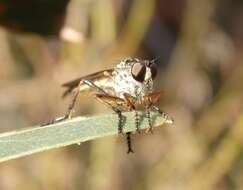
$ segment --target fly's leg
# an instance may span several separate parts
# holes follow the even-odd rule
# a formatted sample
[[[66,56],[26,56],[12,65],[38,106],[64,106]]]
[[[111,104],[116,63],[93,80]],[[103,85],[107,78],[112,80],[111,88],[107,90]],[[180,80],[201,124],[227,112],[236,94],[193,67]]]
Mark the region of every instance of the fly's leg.
[[[148,132],[153,133],[153,127],[151,118],[150,111],[149,109],[146,109],[146,117],[149,125],[149,129]]]
[[[73,109],[77,100],[79,93],[79,87],[84,84],[85,84],[90,87],[100,92],[100,93],[107,94],[104,90],[99,87],[92,82],[88,80],[84,79],[82,80],[81,80],[78,87],[77,86],[77,91],[74,96],[71,103],[70,104],[68,108],[68,110],[66,114],[65,115],[62,120],[70,119],[72,115]]]
[[[129,154],[130,153],[134,153],[133,149],[132,148],[131,136],[131,132],[127,132],[126,134],[127,138],[127,144],[128,148],[127,153]]]
[[[136,110],[135,106],[133,102],[134,101],[132,96],[127,93],[122,94],[124,95],[126,104],[128,105],[130,111],[134,111],[135,121],[135,125],[137,133],[140,133],[139,122],[139,116],[137,111]]]
[[[121,98],[107,95],[100,94],[96,94],[96,98],[103,103],[104,103],[109,106],[117,113],[118,117],[118,132],[119,134],[123,134],[123,130],[124,118],[122,115],[121,107],[122,108],[126,110],[129,110],[131,105],[128,105],[128,102],[125,100]],[[131,138],[131,132],[127,132],[126,134],[127,138],[127,143],[128,149],[127,153],[131,153],[133,152]]]
[[[70,119],[71,117],[72,112],[76,102],[77,98],[79,94],[79,90],[77,88],[77,91],[76,91],[71,103],[69,104],[68,109],[65,115],[59,118],[53,119],[51,122],[40,125],[43,126],[48,125],[61,122],[67,119]]]
[[[112,108],[113,111],[117,114],[118,118],[118,133],[121,134],[123,133],[123,129],[124,117],[123,117],[121,108],[126,108],[126,105],[124,99],[117,97],[109,95],[103,94],[95,94],[96,98],[101,102],[107,105]]]
[[[48,123],[41,125],[42,126],[43,126],[56,123],[63,121],[67,119],[71,119],[73,111],[73,109],[76,103],[78,96],[80,92],[79,91],[81,85],[85,84],[92,88],[96,90],[100,93],[104,94],[108,94],[105,91],[96,85],[91,81],[84,79],[82,80],[81,80],[78,86],[71,102],[68,107],[68,109],[65,115],[62,117],[55,119]]]
[[[63,120],[68,119],[70,119],[72,115],[73,109],[77,100],[77,98],[79,94],[79,90],[81,85],[85,84],[90,87],[96,90],[100,93],[104,94],[108,94],[105,91],[96,85],[91,81],[84,79],[82,80],[81,80],[78,87],[77,86],[77,91],[74,96],[71,103],[70,104],[68,108],[68,110],[64,117],[63,116]]]
[[[158,104],[159,101],[161,96],[161,92],[155,92],[157,91],[150,93],[147,97],[147,104],[146,108],[147,112],[146,116],[147,116],[150,128],[149,131],[152,132],[152,124],[150,116],[150,110],[156,111],[157,112],[165,119],[167,123],[172,123],[174,122],[173,117],[172,119],[170,115],[165,112],[161,110],[160,109],[156,104]]]
[[[135,122],[136,132],[140,134],[141,132],[140,131],[139,122],[139,118],[138,113],[135,109],[134,113],[135,111]]]
[[[72,116],[72,112],[78,97],[79,93],[79,87],[84,84],[85,84],[90,87],[96,90],[100,93],[105,94],[107,94],[104,90],[96,85],[91,81],[84,79],[79,82],[79,86],[78,86],[76,94],[75,94],[71,103],[68,108],[68,110],[64,117],[64,119],[70,119]]]
[[[146,116],[149,126],[149,130],[147,130],[151,133],[153,133],[153,127],[151,117],[150,111],[155,107],[158,108],[157,106],[154,106],[158,103],[160,99],[161,93],[159,92],[153,92],[149,94],[146,97],[146,106],[145,110],[146,112]]]
[[[73,109],[77,100],[79,94],[79,90],[77,89],[78,90],[74,93],[76,94],[74,95],[72,100],[68,107],[68,109],[66,113],[63,118],[63,120],[70,119],[73,111]]]
[[[135,106],[133,102],[133,97],[128,94],[129,93],[124,93],[123,96],[124,94],[126,104],[129,108],[130,111],[133,110],[135,114],[135,125],[137,133],[141,134],[140,133],[139,123],[139,119],[138,112],[136,110]],[[131,132],[127,132],[129,133],[126,133],[127,137],[127,143],[128,149],[127,153],[129,154],[130,153],[134,153],[132,147],[131,136]]]
[[[114,107],[112,107],[113,111],[117,114],[118,118],[118,134],[123,134],[123,128],[124,118],[121,111],[118,109]]]
[[[79,91],[78,88],[74,95],[71,102],[68,107],[68,109],[65,115],[64,116],[53,120],[52,123],[52,124],[55,123],[61,122],[67,119],[70,119],[73,111],[73,109],[75,105],[77,98],[79,94]]]
[[[167,123],[173,123],[174,121],[174,119],[167,113],[161,110],[160,109],[160,108],[154,105],[152,107],[153,110],[158,112],[160,115],[161,113],[161,115],[165,120]]]

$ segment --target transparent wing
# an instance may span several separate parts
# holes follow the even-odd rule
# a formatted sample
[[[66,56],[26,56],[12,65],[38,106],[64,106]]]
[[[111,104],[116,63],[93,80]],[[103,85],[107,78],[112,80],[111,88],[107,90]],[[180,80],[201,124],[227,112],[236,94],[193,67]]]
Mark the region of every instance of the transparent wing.
[[[81,77],[65,83],[61,85],[66,88],[67,88],[63,94],[63,97],[65,97],[70,94],[73,90],[79,86],[79,90],[80,92],[87,91],[91,89],[90,87],[84,84],[79,85],[81,80],[85,79],[90,81],[94,83],[98,86],[104,86],[107,81],[111,79],[112,75],[112,72],[115,70],[113,69],[109,69],[101,71],[85,76]]]

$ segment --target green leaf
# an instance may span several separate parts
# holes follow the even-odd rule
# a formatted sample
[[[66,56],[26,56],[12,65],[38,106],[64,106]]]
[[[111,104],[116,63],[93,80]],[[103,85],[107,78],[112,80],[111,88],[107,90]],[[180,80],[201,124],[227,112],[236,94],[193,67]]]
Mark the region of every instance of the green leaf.
[[[109,114],[105,115],[101,115],[88,117],[79,117],[69,120],[42,127],[39,126],[22,130],[5,133],[0,134],[0,162],[9,160],[42,151],[54,148],[62,147],[67,145],[76,144],[93,139],[106,136],[113,135],[117,134],[117,125],[118,119],[116,114]],[[125,118],[124,127],[124,132],[135,131],[134,120],[134,112],[128,112],[124,114]],[[159,114],[155,113],[151,113],[152,123],[153,121],[153,126],[158,126],[164,123],[173,123],[173,120],[168,116],[163,116]],[[140,128],[144,129],[148,128],[148,124],[147,120],[144,116],[143,112],[139,112],[140,120]]]

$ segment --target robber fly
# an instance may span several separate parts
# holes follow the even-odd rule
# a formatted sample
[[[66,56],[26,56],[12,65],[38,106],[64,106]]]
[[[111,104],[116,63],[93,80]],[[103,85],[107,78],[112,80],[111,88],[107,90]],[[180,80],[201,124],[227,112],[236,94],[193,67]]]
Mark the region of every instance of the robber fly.
[[[91,90],[95,90],[95,98],[107,105],[117,114],[118,118],[118,133],[121,134],[123,133],[123,117],[122,112],[127,111],[134,111],[135,117],[135,126],[138,133],[140,132],[139,125],[139,120],[137,111],[137,107],[143,106],[146,113],[146,117],[149,125],[149,129],[152,133],[152,123],[150,115],[150,111],[153,110],[159,112],[166,119],[167,123],[172,123],[173,121],[171,117],[166,113],[161,111],[156,105],[160,98],[160,92],[154,91],[153,86],[153,82],[157,74],[157,70],[155,60],[142,60],[135,58],[125,58],[113,68],[101,71],[91,74],[63,84],[63,87],[67,88],[63,95],[65,97],[74,91],[75,93],[72,101],[65,116],[60,120],[63,120],[71,118],[72,112],[78,96],[82,92]],[[131,133],[127,131],[126,136],[127,134],[128,153],[133,152],[131,145]]]

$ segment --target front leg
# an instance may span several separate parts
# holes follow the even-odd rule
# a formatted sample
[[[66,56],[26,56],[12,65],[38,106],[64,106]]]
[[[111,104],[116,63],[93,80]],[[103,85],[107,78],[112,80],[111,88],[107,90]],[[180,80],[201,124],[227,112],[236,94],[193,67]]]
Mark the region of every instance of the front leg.
[[[149,126],[149,130],[148,131],[152,133],[153,133],[153,128],[151,116],[150,111],[154,108],[158,108],[159,111],[159,109],[156,105],[159,101],[161,96],[161,92],[155,92],[157,91],[153,92],[149,94],[145,97],[145,107],[146,117],[148,121]]]
[[[153,128],[151,116],[149,107],[148,109],[147,107],[145,111],[146,112],[146,116],[149,126],[149,128],[148,132],[153,133]]]
[[[151,93],[146,97],[147,107],[146,105],[147,114],[146,114],[149,121],[147,122],[151,123],[150,114],[150,110],[156,111],[157,112],[165,119],[167,123],[173,123],[174,121],[172,117],[167,113],[161,110],[160,109],[157,105],[159,102],[161,96],[161,92],[158,92],[156,91]],[[148,124],[150,125],[150,131],[152,131],[152,124]]]
[[[167,113],[161,110],[160,109],[160,108],[155,105],[153,105],[152,107],[152,111],[153,110],[159,113],[160,115],[161,113],[161,116],[165,119],[167,123],[173,123],[174,121],[174,119]]]

